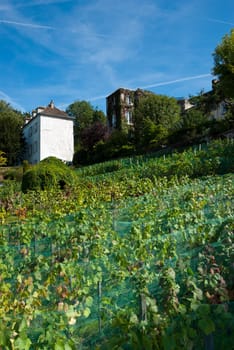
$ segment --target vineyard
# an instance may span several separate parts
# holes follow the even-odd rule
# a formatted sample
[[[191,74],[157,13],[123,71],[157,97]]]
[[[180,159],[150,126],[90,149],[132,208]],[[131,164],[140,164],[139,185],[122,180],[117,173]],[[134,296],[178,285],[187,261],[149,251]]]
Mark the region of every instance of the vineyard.
[[[203,349],[207,350],[234,349],[234,204],[234,141],[217,141],[178,153],[152,155],[147,157],[140,156],[103,163],[74,170],[77,176],[77,184],[71,189],[22,193],[10,183],[0,188],[0,349],[13,350],[53,349],[58,350],[119,349],[156,350]]]

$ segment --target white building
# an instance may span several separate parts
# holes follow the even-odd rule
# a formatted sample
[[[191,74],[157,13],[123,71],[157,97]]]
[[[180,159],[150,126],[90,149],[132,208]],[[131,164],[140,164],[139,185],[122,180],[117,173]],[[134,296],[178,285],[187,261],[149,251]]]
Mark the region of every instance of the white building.
[[[72,162],[74,151],[74,142],[73,119],[66,113],[55,107],[53,101],[46,107],[39,107],[34,111],[32,113],[32,117],[27,120],[23,128],[23,132],[27,146],[26,152],[24,157],[29,163],[34,164],[50,156],[53,156],[67,162]]]

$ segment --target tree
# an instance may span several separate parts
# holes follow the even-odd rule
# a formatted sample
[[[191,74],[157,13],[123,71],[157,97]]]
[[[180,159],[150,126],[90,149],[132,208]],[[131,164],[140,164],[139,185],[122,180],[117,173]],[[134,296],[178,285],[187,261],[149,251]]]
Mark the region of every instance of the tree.
[[[174,132],[179,124],[180,118],[180,108],[178,104],[176,99],[167,96],[161,95],[156,95],[152,94],[147,96],[140,99],[134,113],[134,129],[136,144],[138,148],[144,147],[148,148],[151,144],[153,147],[158,146],[166,141],[169,135]]]
[[[189,101],[193,106],[193,110],[195,109],[201,112],[203,115],[208,117],[210,115],[211,111],[217,108],[219,104],[222,100],[222,98],[216,88],[216,85],[217,84],[213,83],[213,90],[206,93],[202,89],[199,94],[195,96],[190,96]],[[187,114],[187,111],[185,111],[185,114]]]
[[[3,153],[0,149],[0,166],[6,165],[7,161],[6,157],[5,156],[4,151]]]
[[[208,119],[204,113],[199,109],[193,108],[191,108],[183,115],[182,120],[181,127],[184,129],[192,129],[201,127],[207,123]]]
[[[156,147],[160,144],[164,144],[166,142],[168,134],[167,129],[161,124],[157,124],[148,117],[144,121],[144,123],[142,129],[142,144],[146,146],[149,150],[152,148]]]
[[[77,150],[80,146],[80,140],[82,131],[87,128],[91,126],[93,123],[98,121],[104,123],[105,121],[105,116],[103,112],[96,109],[88,102],[83,100],[84,101],[75,101],[74,103],[70,104],[66,110],[67,113],[75,118],[74,129],[74,134],[75,139],[74,141],[75,147]]]
[[[7,159],[7,165],[13,165],[19,161],[24,145],[24,141],[22,132],[22,128],[24,123],[24,119],[22,113],[13,109],[9,104],[1,100],[0,103],[0,149],[4,152]]]
[[[81,131],[80,138],[80,142],[82,147],[86,150],[87,150],[91,151],[98,142],[106,140],[109,134],[108,133],[108,129],[107,125],[104,124],[99,121],[97,121],[92,124],[86,128]]]
[[[217,46],[213,54],[214,59],[214,63],[213,74],[218,76],[219,81],[217,87],[222,93],[225,98],[234,98],[234,41],[234,29],[232,29],[229,35],[224,36],[221,43]]]
[[[180,125],[180,129],[173,136],[173,141],[186,144],[190,144],[195,142],[199,142],[199,140],[207,136],[207,134],[209,130],[209,121],[208,117],[203,111],[198,108],[194,107],[192,107],[183,113]]]

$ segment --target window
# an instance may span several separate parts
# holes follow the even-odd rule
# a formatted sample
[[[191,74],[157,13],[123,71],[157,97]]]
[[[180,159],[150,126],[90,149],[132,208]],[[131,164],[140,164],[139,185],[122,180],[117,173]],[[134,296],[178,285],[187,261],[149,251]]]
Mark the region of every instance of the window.
[[[125,116],[127,123],[128,124],[132,124],[133,123],[132,116],[132,111],[126,110],[125,112]]]
[[[116,116],[114,113],[112,116],[112,127],[116,127]]]
[[[130,97],[130,95],[126,95],[125,100],[125,101],[127,105],[132,105],[131,95]]]
[[[34,133],[36,133],[38,129],[38,125],[39,124],[35,123],[34,128]]]
[[[227,111],[225,103],[221,102],[220,107],[220,113],[222,117],[226,112]]]
[[[33,153],[36,153],[37,151],[37,147],[38,149],[37,145],[37,141],[35,141],[33,147]]]
[[[29,145],[29,150],[28,151],[30,157],[32,154],[32,144]]]
[[[29,135],[31,138],[32,134],[32,125],[29,129]]]

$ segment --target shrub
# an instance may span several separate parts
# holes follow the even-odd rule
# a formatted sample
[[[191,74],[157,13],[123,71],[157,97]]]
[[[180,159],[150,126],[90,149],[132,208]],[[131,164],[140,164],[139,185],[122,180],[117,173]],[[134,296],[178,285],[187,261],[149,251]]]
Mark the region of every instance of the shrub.
[[[54,157],[48,157],[37,164],[28,169],[23,175],[22,182],[22,191],[26,192],[30,190],[44,190],[54,188],[58,188],[62,189],[66,186],[69,186],[73,184],[75,180],[75,175],[71,169],[61,161]]]
[[[73,160],[73,164],[76,166],[82,165],[86,165],[89,164],[89,152],[87,150],[81,149],[79,150],[74,153]]]
[[[3,175],[5,181],[6,180],[13,180],[19,182],[23,181],[22,180],[22,167],[16,167],[14,168],[9,168],[5,171]]]

